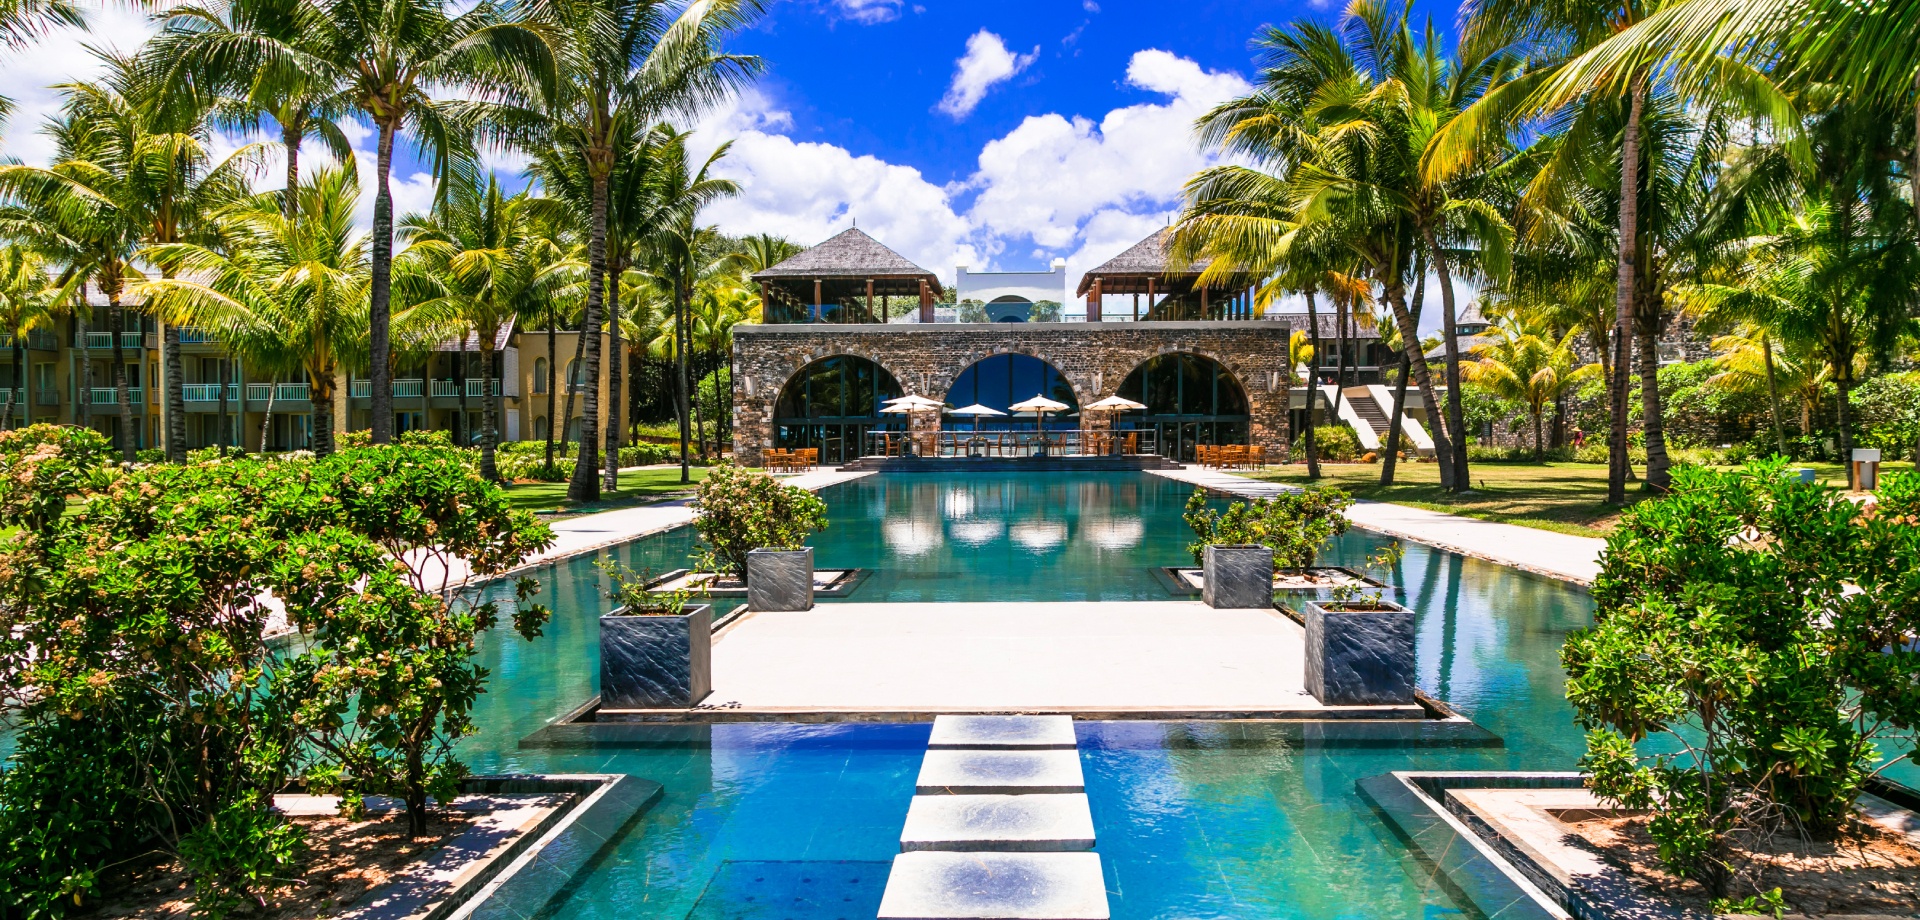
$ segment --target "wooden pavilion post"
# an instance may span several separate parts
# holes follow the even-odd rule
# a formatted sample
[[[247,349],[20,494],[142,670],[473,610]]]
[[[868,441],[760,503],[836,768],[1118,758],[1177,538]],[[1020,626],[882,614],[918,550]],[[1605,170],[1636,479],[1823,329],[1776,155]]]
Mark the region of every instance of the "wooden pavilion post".
[[[921,323],[932,323],[934,319],[934,309],[930,287],[923,277],[919,282],[920,292],[920,298],[919,319]]]
[[[1156,279],[1150,275],[1147,280],[1147,315],[1150,316],[1154,306],[1154,297],[1156,293]]]
[[[817,277],[814,281],[814,291],[813,304],[809,309],[810,314],[814,314],[820,312],[819,308],[822,301],[822,282]],[[810,321],[813,317],[810,315]]]
[[[1208,290],[1204,285],[1200,290],[1200,319],[1210,319],[1209,313]]]
[[[873,308],[874,286],[873,279],[870,278],[865,281],[865,309],[868,320],[872,321],[874,317]]]
[[[1089,320],[1098,323],[1101,319],[1103,304],[1103,279],[1095,278],[1090,291],[1088,316]]]
[[[773,303],[770,292],[770,284],[765,280],[761,280],[759,284],[762,304],[762,323],[773,322]]]

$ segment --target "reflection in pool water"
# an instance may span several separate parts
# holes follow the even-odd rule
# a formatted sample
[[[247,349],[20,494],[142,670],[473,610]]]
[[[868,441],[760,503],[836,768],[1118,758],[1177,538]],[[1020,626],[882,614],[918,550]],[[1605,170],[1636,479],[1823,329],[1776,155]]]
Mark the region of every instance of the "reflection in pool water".
[[[1410,545],[1390,576],[1417,612],[1419,684],[1504,739],[1504,748],[1355,747],[1301,740],[1299,731],[1256,723],[1080,723],[1081,749],[1115,918],[1391,918],[1480,916],[1448,892],[1355,793],[1355,781],[1394,770],[1572,769],[1583,744],[1563,697],[1558,651],[1566,633],[1591,622],[1591,601],[1578,589],[1513,570]],[[517,741],[594,693],[597,615],[604,607],[604,580],[587,557],[539,572],[557,616],[541,641],[492,641],[483,650],[495,680],[477,715],[481,731],[463,749],[477,771],[626,772],[664,783],[667,797],[631,829],[544,915],[556,918],[871,918],[875,912],[926,743],[927,725],[727,725],[663,728],[649,742],[573,749],[519,749]],[[976,477],[874,476],[827,490],[831,529],[815,540],[819,567],[871,566],[877,572],[848,602],[1007,600],[1125,600],[1166,598],[1148,567],[1190,564],[1180,512],[1189,488],[1157,477],[1128,474]],[[662,570],[683,564],[693,537],[680,530],[608,552],[631,565]],[[1356,564],[1383,541],[1353,532],[1329,548],[1329,562]],[[1052,542],[1043,553],[1027,542],[1041,532]]]

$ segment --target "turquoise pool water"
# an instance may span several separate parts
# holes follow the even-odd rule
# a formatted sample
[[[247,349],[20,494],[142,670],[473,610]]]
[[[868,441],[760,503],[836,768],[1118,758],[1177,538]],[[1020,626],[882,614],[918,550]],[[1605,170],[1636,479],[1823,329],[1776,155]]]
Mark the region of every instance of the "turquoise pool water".
[[[1591,622],[1586,594],[1526,573],[1411,546],[1392,575],[1418,613],[1420,684],[1505,740],[1504,748],[1360,746],[1302,742],[1285,728],[1239,723],[1080,723],[1082,751],[1115,918],[1362,918],[1480,916],[1415,859],[1354,789],[1356,780],[1400,769],[1571,769],[1582,739],[1564,702],[1557,651],[1566,633]],[[927,738],[927,725],[729,725],[664,728],[614,746],[521,749],[517,742],[592,694],[604,583],[587,558],[539,571],[557,615],[545,637],[531,644],[496,636],[484,649],[494,682],[464,753],[476,771],[623,772],[662,782],[666,796],[540,915],[555,918],[871,918],[877,906]],[[831,527],[816,543],[820,567],[863,565],[878,571],[848,602],[995,599],[1140,599],[1166,596],[1147,568],[1190,563],[1180,511],[1191,488],[1142,474],[972,477],[874,476],[827,490]],[[683,565],[693,537],[677,531],[602,554],[658,571]],[[1329,549],[1330,561],[1355,563],[1383,541],[1354,532]]]

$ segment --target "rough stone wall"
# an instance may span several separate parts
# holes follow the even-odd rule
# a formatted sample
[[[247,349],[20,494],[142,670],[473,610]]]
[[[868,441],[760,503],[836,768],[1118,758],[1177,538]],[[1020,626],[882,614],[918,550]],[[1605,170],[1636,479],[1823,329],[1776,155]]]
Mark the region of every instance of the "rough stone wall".
[[[867,358],[893,375],[905,392],[941,400],[960,373],[979,360],[1001,353],[1025,354],[1048,362],[1066,378],[1081,406],[1114,394],[1134,368],[1158,354],[1185,352],[1216,360],[1240,382],[1248,394],[1252,444],[1264,446],[1272,457],[1283,455],[1286,433],[1286,384],[1287,324],[1269,321],[1233,322],[831,325],[742,325],[734,329],[734,451],[738,462],[757,466],[772,437],[772,411],[784,384],[806,365],[829,356],[849,355]]]

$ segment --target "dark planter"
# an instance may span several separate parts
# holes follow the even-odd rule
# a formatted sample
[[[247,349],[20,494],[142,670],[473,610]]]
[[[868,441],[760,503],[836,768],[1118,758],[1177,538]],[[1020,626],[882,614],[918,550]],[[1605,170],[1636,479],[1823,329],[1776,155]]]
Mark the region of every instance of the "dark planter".
[[[746,576],[748,596],[748,609],[752,611],[804,611],[812,608],[814,601],[814,574],[813,548],[806,547],[796,550],[752,549],[747,555]]]
[[[1273,601],[1273,550],[1265,545],[1250,544],[1246,545],[1207,545],[1203,553],[1202,598],[1208,606],[1216,608],[1271,608]]]
[[[600,618],[601,705],[605,709],[689,708],[701,701],[712,692],[711,661],[712,609],[710,604],[686,605],[681,615],[627,616],[624,607]]]
[[[1308,691],[1324,705],[1368,705],[1411,704],[1415,701],[1414,611],[1387,600],[1358,602],[1375,609],[1348,610],[1333,602],[1309,602],[1305,604],[1305,684]]]

